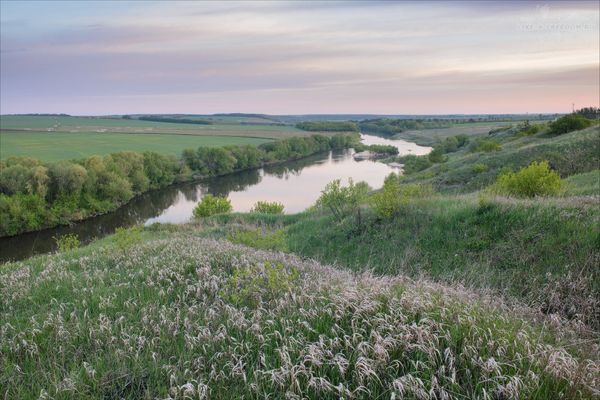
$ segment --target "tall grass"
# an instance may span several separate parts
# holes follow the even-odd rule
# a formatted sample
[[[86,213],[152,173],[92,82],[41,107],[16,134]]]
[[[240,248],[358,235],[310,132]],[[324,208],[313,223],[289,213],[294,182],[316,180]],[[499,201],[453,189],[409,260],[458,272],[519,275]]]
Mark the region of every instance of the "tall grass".
[[[118,253],[110,247],[99,247],[3,266],[0,272],[0,395],[6,398],[32,399],[37,398],[84,399],[117,398],[133,399],[148,398],[194,399],[266,398],[363,399],[384,398],[444,399],[485,398],[589,398],[600,393],[598,348],[565,330],[561,319],[545,319],[543,324],[532,322],[530,310],[510,308],[500,302],[458,287],[446,287],[423,280],[356,274],[281,253],[270,253],[177,233],[166,239],[148,241]]]

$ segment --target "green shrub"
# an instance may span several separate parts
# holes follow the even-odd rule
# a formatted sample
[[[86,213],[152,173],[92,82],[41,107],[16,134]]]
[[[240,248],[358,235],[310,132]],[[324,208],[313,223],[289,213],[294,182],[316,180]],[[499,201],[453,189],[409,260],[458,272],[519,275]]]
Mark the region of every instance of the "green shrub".
[[[447,158],[444,154],[445,154],[445,150],[443,145],[438,145],[433,148],[433,150],[428,154],[428,158],[431,163],[439,163],[444,162],[448,159]]]
[[[398,158],[398,161],[403,164],[403,173],[409,175],[426,169],[430,167],[432,163],[427,155],[422,156],[418,156],[412,154],[404,156]]]
[[[477,173],[482,173],[488,171],[488,169],[489,169],[487,165],[483,163],[477,163],[473,165],[472,166],[472,172]]]
[[[570,114],[562,117],[551,123],[550,124],[550,133],[554,135],[558,135],[563,134],[574,131],[583,129],[592,125],[592,121],[579,114]]]
[[[61,253],[72,250],[80,246],[80,242],[78,236],[75,234],[66,234],[59,237],[53,237],[57,246],[57,250]]]
[[[128,229],[126,228],[117,228],[112,238],[113,241],[119,250],[123,251],[142,241],[142,237],[141,233],[142,229],[139,225]]]
[[[278,202],[274,202],[258,201],[254,206],[250,212],[269,214],[283,214],[284,209],[284,205]]]
[[[287,247],[286,238],[284,230],[278,230],[271,232],[260,229],[254,230],[246,230],[233,232],[227,236],[228,240],[234,243],[242,244],[246,246],[258,249],[271,250],[287,251]]]
[[[195,218],[200,218],[207,217],[218,214],[228,213],[232,211],[232,206],[230,200],[226,198],[212,196],[211,194],[206,194],[202,199],[200,203],[194,208],[193,214]]]
[[[407,206],[411,199],[429,196],[433,191],[430,186],[414,184],[409,184],[401,185],[399,175],[392,173],[386,177],[382,190],[370,196],[369,201],[370,205],[378,216],[384,218],[390,218],[398,214]]]
[[[281,263],[273,264],[266,260],[262,267],[255,265],[247,267],[236,269],[228,280],[220,294],[227,300],[237,305],[246,305],[255,307],[266,301],[271,301],[292,289],[295,282],[299,280],[300,274],[296,268],[284,268]]]
[[[360,182],[355,185],[353,181],[350,177],[348,186],[342,187],[339,179],[330,182],[321,193],[321,195],[317,201],[317,206],[323,208],[329,209],[337,220],[340,221],[349,215],[356,212],[360,220],[360,204],[365,201],[370,188],[365,182]]]
[[[501,174],[496,181],[491,190],[499,194],[520,197],[549,196],[559,194],[563,186],[563,183],[558,173],[550,169],[547,161],[532,162],[528,167],[523,168],[516,173],[510,172]]]
[[[473,153],[480,152],[485,152],[500,151],[501,147],[499,143],[493,140],[489,139],[484,139],[480,138],[480,139],[475,141],[470,144],[469,148],[469,152]]]

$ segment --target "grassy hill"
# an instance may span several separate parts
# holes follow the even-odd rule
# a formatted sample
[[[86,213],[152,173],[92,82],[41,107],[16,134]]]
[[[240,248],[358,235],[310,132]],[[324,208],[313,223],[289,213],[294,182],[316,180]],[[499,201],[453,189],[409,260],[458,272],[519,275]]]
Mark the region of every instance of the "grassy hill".
[[[514,305],[455,285],[445,286],[422,279],[413,280],[400,276],[377,277],[367,272],[357,274],[283,253],[254,250],[224,242],[197,238],[192,229],[175,232],[167,226],[161,231],[146,230],[138,243],[126,246],[122,238],[109,238],[85,248],[0,268],[0,316],[3,322],[0,338],[0,386],[5,397],[26,399],[46,396],[57,398],[244,398],[376,398],[381,397],[430,398],[429,392],[448,398],[477,398],[492,393],[498,398],[590,398],[599,389],[596,375],[600,367],[592,340],[558,318],[548,318],[529,308]]]

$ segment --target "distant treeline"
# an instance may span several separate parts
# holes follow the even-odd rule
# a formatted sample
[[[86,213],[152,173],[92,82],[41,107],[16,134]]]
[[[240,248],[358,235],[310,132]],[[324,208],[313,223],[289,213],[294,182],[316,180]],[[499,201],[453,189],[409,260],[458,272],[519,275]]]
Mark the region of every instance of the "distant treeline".
[[[451,126],[451,123],[447,120],[422,120],[400,119],[375,119],[373,120],[366,120],[359,123],[360,131],[367,133],[374,133],[387,136],[391,136],[406,130],[415,130],[437,128],[447,128]]]
[[[176,182],[181,182],[203,177],[215,176],[301,158],[333,149],[350,147],[359,141],[358,134],[340,134],[330,137],[316,135],[301,138],[296,137],[262,144],[258,147],[248,146],[230,146],[219,148],[202,147],[184,150],[181,158],[150,152],[120,152],[102,156],[93,156],[77,160],[44,163],[35,159],[24,157],[13,157],[0,162],[0,236],[13,235],[24,232],[37,230],[67,223],[114,210],[137,195],[151,189],[161,188]]]
[[[324,132],[358,132],[359,130],[357,124],[351,121],[304,121],[296,124],[296,128],[307,131]]]
[[[214,122],[207,120],[196,119],[180,118],[167,117],[149,116],[142,116],[137,118],[139,120],[156,122],[175,123],[191,124],[200,125],[210,125]],[[124,116],[123,119],[131,119],[126,117],[128,116]]]

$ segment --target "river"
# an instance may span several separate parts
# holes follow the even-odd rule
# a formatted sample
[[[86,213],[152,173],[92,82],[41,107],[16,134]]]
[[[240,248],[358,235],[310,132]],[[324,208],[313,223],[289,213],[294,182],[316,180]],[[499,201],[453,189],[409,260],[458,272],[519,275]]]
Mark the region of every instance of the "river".
[[[314,204],[326,184],[338,178],[345,182],[351,177],[355,182],[365,181],[373,188],[381,188],[385,176],[396,169],[385,164],[370,160],[357,161],[353,159],[354,149],[348,149],[316,155],[300,160],[279,165],[176,185],[142,194],[115,211],[107,214],[87,219],[73,224],[10,237],[0,238],[0,262],[11,260],[21,260],[36,254],[48,253],[55,250],[55,238],[70,233],[77,234],[81,243],[87,243],[112,233],[119,227],[127,227],[139,224],[149,225],[155,223],[185,223],[191,218],[193,209],[205,193],[229,197],[235,211],[242,212],[249,211],[257,201],[277,201],[284,204],[286,213],[299,212]],[[391,140],[371,135],[361,134],[362,142],[366,144],[388,144],[396,146],[401,154],[425,155],[432,149],[401,140]]]

